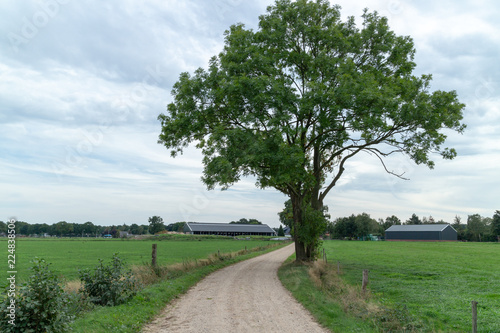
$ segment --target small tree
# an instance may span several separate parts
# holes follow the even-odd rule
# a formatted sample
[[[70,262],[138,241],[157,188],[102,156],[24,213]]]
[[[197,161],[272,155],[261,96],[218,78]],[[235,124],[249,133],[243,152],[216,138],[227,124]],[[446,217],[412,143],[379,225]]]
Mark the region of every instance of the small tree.
[[[153,216],[148,219],[149,225],[149,230],[148,228],[149,233],[154,234],[155,234],[166,229],[162,218],[159,216]]]
[[[280,237],[284,237],[285,235],[283,228],[283,227],[280,223],[280,227],[279,227],[277,235]]]
[[[354,214],[350,215],[352,216],[347,217],[337,218],[334,223],[334,236],[337,238],[342,238],[346,237],[353,238],[356,236],[357,232],[356,218]]]
[[[123,262],[115,252],[111,261],[108,265],[103,264],[103,260],[99,259],[99,264],[92,270],[90,269],[80,270],[80,279],[82,283],[82,287],[80,291],[86,295],[92,303],[105,306],[112,306],[122,304],[136,294],[137,288],[137,282],[130,270],[126,270]]]
[[[401,221],[397,216],[393,215],[391,216],[386,218],[382,225],[383,225],[383,227],[384,231],[393,225],[401,225]]]
[[[406,221],[406,224],[413,225],[417,225],[422,224],[422,222],[419,218],[414,212],[411,217],[411,218]]]
[[[485,235],[484,234],[486,230],[486,225],[482,217],[478,214],[472,214],[474,215],[469,215],[467,221],[467,232],[470,236],[472,241],[482,241],[481,237]]]
[[[356,233],[357,237],[365,237],[372,233],[374,233],[378,231],[378,225],[376,221],[377,220],[372,219],[369,214],[365,213],[361,213],[363,214],[358,214],[355,218],[356,228],[357,232]]]
[[[69,299],[62,287],[62,282],[49,268],[49,264],[43,259],[35,258],[32,262],[32,273],[27,282],[21,286],[15,299],[15,326],[8,322],[11,312],[9,308],[11,305],[10,298],[5,298],[0,305],[0,312],[2,316],[0,323],[0,331],[5,333],[12,332],[65,332],[69,330],[69,325],[74,318],[69,312]]]

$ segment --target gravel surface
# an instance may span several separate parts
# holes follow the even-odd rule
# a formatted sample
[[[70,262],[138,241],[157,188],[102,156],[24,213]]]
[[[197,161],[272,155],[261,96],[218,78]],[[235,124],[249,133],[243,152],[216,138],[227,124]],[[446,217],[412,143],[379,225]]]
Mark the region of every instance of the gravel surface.
[[[162,332],[191,332],[195,333],[206,332],[228,333],[241,332],[305,332],[309,333],[318,332],[330,332],[316,323],[310,313],[301,306],[282,285],[277,276],[277,271],[280,266],[294,251],[294,244],[287,246],[264,255],[247,260],[214,272],[201,281],[184,295],[167,306],[155,320],[144,328],[143,333]]]

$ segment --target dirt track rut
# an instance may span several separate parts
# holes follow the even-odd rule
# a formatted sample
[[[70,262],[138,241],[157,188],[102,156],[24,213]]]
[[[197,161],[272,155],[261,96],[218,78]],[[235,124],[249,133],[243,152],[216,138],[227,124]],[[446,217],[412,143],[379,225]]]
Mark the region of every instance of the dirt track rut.
[[[194,333],[207,332],[221,333],[248,332],[305,332],[309,333],[320,332],[330,332],[316,323],[310,313],[301,306],[282,285],[277,276],[278,267],[294,252],[294,244],[285,247],[261,256],[250,259],[222,269],[211,274],[201,281],[184,295],[167,306],[155,320],[144,328],[143,333],[164,332],[190,332]]]

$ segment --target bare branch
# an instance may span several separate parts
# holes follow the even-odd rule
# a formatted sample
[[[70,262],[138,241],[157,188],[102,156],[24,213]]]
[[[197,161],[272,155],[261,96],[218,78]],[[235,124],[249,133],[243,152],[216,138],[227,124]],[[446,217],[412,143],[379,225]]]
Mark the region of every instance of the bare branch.
[[[382,156],[386,157],[393,153],[398,152],[402,152],[399,150],[395,150],[388,153],[384,153],[379,151],[378,149],[372,148],[368,148],[364,151],[371,155],[375,155],[380,161],[382,165],[387,173],[397,177],[404,180],[409,180],[409,178],[406,178],[402,176],[406,173],[404,172],[400,174],[399,174],[393,171],[390,171],[387,167],[382,157]]]

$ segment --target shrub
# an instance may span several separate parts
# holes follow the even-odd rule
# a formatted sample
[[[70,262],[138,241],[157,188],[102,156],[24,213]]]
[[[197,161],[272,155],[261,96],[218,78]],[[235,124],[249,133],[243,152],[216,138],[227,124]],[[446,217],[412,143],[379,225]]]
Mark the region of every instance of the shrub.
[[[93,271],[89,269],[84,270],[80,270],[80,279],[82,282],[82,287],[80,291],[86,295],[92,303],[105,306],[112,306],[124,303],[130,298],[136,294],[137,286],[137,281],[133,276],[131,270],[125,270],[123,261],[119,258],[117,254],[114,254],[109,265],[104,265],[103,261],[99,258],[99,265],[95,267]]]
[[[69,324],[74,318],[70,313],[68,307],[69,300],[61,285],[61,282],[55,274],[49,270],[49,264],[42,259],[34,258],[32,267],[33,273],[29,278],[28,282],[23,284],[19,289],[15,298],[15,313],[14,326],[8,321],[13,317],[9,317],[11,301],[10,297],[5,298],[0,305],[0,312],[3,318],[0,322],[0,332],[21,332],[25,333],[34,332],[64,332],[68,330]]]

